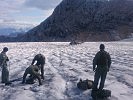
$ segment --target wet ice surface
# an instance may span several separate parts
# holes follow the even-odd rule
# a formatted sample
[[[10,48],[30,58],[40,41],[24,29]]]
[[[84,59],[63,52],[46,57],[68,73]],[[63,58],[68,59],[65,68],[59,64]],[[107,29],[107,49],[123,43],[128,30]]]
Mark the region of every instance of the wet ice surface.
[[[7,54],[10,60],[8,64],[8,67],[10,71],[10,79],[13,80],[17,80],[15,81],[14,81],[12,86],[4,86],[4,84],[0,84],[0,100],[92,100],[91,95],[90,97],[91,91],[92,90],[82,91],[78,89],[77,90],[76,84],[79,80],[80,78],[93,80],[94,73],[92,70],[92,61],[94,56],[99,49],[99,46],[101,42],[94,43],[84,43],[76,45],[70,46],[69,43],[54,43],[50,42],[48,43],[1,43],[0,46],[1,51],[4,46],[10,47],[9,48],[9,50]],[[133,96],[133,42],[106,42],[108,43],[104,43],[106,47],[106,52],[107,50],[110,54],[112,59],[112,65],[109,73],[108,73],[106,81],[105,86],[106,89],[110,89],[112,92],[112,96],[109,100],[132,100]],[[43,85],[39,87],[37,81],[34,85],[21,84],[22,76],[25,70],[31,63],[34,56],[39,53],[40,53],[44,54],[46,58],[45,71],[45,80],[43,81]],[[0,78],[1,76],[1,71],[0,73]]]

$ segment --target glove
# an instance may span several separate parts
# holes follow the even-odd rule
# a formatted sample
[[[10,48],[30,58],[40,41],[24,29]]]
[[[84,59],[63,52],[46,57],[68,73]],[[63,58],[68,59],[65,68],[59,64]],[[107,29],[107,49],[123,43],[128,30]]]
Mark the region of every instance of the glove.
[[[107,72],[109,72],[109,68],[108,67]]]
[[[45,80],[44,79],[44,76],[42,75],[41,74],[41,79]]]
[[[39,86],[43,85],[41,84],[43,83],[39,83]]]
[[[96,68],[93,68],[94,73],[96,70]]]

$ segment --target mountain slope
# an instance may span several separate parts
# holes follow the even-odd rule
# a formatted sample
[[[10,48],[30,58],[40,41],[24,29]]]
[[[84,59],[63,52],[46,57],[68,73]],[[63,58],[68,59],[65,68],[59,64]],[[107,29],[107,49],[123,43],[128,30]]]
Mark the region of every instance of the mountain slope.
[[[22,40],[29,41],[64,41],[77,40],[96,41],[104,41],[117,40],[128,37],[133,31],[133,1],[131,0],[82,0],[63,0],[55,9],[52,15],[39,25],[26,33],[28,34],[26,35],[22,38]],[[124,30],[123,27],[127,27]]]

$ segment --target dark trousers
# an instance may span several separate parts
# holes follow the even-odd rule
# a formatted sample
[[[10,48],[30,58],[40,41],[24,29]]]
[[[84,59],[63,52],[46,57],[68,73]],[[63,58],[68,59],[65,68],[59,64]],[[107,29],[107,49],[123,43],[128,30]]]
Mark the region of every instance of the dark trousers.
[[[99,86],[99,89],[101,89],[102,90],[104,88],[104,83],[105,83],[106,75],[107,75],[107,70],[104,70],[104,69],[97,69],[95,73],[95,76],[94,76],[94,84],[93,84],[93,89],[98,89],[98,84],[100,79],[100,80],[100,86]],[[101,79],[101,80],[100,80]]]
[[[9,81],[9,72],[6,66],[3,66],[2,71],[2,83],[8,83]]]

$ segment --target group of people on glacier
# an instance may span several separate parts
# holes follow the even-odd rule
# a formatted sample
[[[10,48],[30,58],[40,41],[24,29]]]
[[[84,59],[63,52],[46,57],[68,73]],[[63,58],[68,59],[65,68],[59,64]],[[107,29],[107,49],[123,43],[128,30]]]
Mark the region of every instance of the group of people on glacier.
[[[27,68],[26,69],[23,76],[22,84],[24,84],[26,81],[26,77],[29,73],[30,74],[29,78],[30,77],[29,81],[33,83],[35,79],[38,79],[39,83],[39,85],[42,85],[42,83],[41,79],[44,79],[44,69],[45,59],[44,55],[40,54],[37,54],[34,58],[30,66]],[[1,83],[5,83],[5,85],[9,85],[12,84],[9,80],[9,72],[8,68],[7,63],[9,60],[7,55],[6,54],[7,50],[8,52],[8,48],[6,47],[4,47],[2,52],[0,54],[0,65],[2,69],[1,82]],[[39,72],[41,69],[41,73]]]
[[[107,71],[108,73],[111,65],[111,59],[110,54],[106,51],[105,50],[105,46],[104,44],[100,44],[99,49],[100,49],[96,54],[93,60],[93,70],[95,73],[94,77],[94,81],[92,90],[102,90],[104,87],[105,80],[107,75]],[[42,85],[42,80],[44,80],[44,70],[45,60],[45,56],[41,54],[37,54],[32,61],[31,65],[27,68],[26,69],[23,76],[22,83],[22,84],[26,83],[26,77],[29,73],[30,74],[29,83],[32,82],[34,82],[35,79],[37,79],[39,83],[39,85]],[[0,54],[0,65],[2,69],[1,79],[1,83],[5,83],[5,85],[9,85],[12,84],[9,80],[9,72],[8,68],[7,63],[9,60],[8,56],[6,54],[8,50],[7,46],[6,48],[5,46]],[[100,82],[99,88],[98,86],[99,80]]]

